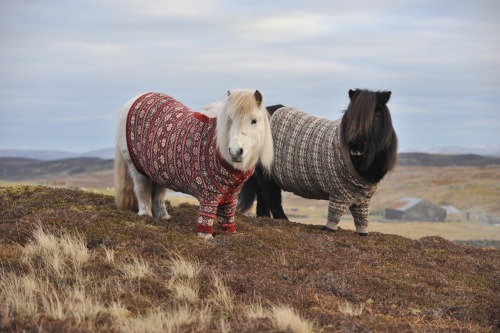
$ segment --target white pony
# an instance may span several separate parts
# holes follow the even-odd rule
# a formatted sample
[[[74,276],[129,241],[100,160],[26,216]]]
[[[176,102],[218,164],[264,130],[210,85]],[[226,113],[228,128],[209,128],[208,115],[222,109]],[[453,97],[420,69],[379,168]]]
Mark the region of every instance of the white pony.
[[[206,115],[193,111],[171,97],[160,93],[147,93],[134,98],[124,105],[118,115],[116,139],[115,172],[115,201],[118,209],[129,210],[138,208],[139,215],[147,215],[166,219],[170,218],[165,206],[164,198],[167,188],[192,195],[201,203],[196,228],[198,235],[208,238],[212,237],[214,223],[217,219],[223,231],[235,232],[234,218],[238,194],[244,181],[252,175],[255,165],[259,162],[267,171],[271,167],[273,156],[272,136],[267,112],[262,103],[262,95],[258,90],[240,89],[228,91],[225,102],[212,104],[210,108],[217,109],[217,118],[211,118]]]

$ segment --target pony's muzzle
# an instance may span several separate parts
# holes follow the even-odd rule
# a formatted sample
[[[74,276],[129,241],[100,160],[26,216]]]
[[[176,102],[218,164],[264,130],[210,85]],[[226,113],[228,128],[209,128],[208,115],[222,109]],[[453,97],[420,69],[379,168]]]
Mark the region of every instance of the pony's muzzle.
[[[229,148],[229,153],[233,162],[242,162],[243,158],[243,148],[235,149],[233,149]]]
[[[360,156],[364,154],[365,150],[365,146],[363,142],[361,141],[355,141],[357,142],[353,142],[349,143],[349,146],[350,154],[354,156]]]

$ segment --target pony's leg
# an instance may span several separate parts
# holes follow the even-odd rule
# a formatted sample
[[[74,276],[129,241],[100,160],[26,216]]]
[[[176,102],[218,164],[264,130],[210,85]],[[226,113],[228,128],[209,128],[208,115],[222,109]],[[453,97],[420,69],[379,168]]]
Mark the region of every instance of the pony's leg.
[[[368,234],[367,227],[368,229],[368,220],[369,208],[368,204],[363,203],[359,205],[353,205],[349,207],[349,208],[354,219],[354,221],[356,228],[356,232],[361,236],[367,236]]]
[[[214,203],[200,202],[198,220],[196,226],[196,231],[198,235],[206,239],[212,238],[213,230],[213,225],[216,219],[218,206],[218,203]]]
[[[262,181],[259,187],[265,202],[266,202],[271,211],[273,218],[277,219],[281,219],[288,220],[288,218],[285,213],[283,209],[282,202],[282,190],[273,179],[269,179],[271,180],[266,180]]]
[[[269,208],[269,207],[260,187],[258,187],[256,191],[257,198],[256,211],[256,216],[259,217],[271,217],[271,212]]]
[[[347,204],[337,202],[335,199],[330,198],[328,212],[328,216],[327,223],[322,228],[322,230],[330,231],[334,232],[338,230],[338,224],[343,213],[344,213],[348,206]]]
[[[141,174],[131,167],[130,173],[132,177],[134,185],[134,192],[138,202],[138,214],[152,216],[152,199],[151,195],[152,191],[152,183],[149,178]]]
[[[235,199],[234,201],[230,201],[222,204],[218,206],[217,211],[217,216],[219,224],[222,230],[226,232],[231,232],[231,233],[236,231],[235,220],[235,215],[237,203]]]
[[[164,219],[170,219],[170,216],[167,211],[164,199],[167,192],[167,188],[165,188],[153,182],[152,187],[152,213],[155,218]]]

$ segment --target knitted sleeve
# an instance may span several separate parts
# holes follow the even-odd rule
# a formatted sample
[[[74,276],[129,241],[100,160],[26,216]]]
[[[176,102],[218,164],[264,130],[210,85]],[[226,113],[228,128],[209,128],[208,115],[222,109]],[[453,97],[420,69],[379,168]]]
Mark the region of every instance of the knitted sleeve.
[[[356,232],[359,233],[366,234],[367,232],[368,226],[369,204],[367,203],[363,203],[359,205],[351,205],[349,208],[354,219],[354,221],[356,228]]]
[[[336,197],[331,197],[329,201],[328,214],[328,216],[326,226],[327,227],[332,230],[337,230],[338,228],[338,224],[342,215],[346,210],[348,206],[348,204],[339,200],[338,201]]]
[[[235,230],[235,216],[237,201],[233,200],[226,203],[219,205],[217,212],[217,218],[220,226],[223,231],[234,232]]]

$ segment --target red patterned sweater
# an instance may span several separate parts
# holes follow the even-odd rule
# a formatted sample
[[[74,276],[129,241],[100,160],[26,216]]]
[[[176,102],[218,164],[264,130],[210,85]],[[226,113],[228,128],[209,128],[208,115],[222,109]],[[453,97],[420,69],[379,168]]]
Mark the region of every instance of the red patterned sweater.
[[[200,201],[199,215],[196,227],[196,232],[213,233],[213,223],[218,218],[221,228],[226,231],[235,232],[234,218],[238,194],[244,181],[253,174],[253,170],[245,172],[234,169],[231,165],[221,158],[216,147],[215,131],[216,127],[216,118],[210,118],[200,113],[194,112],[168,95],[150,92],[141,96],[134,102],[129,111],[126,126],[126,133],[128,150],[135,168],[142,174],[164,187],[196,197]]]

